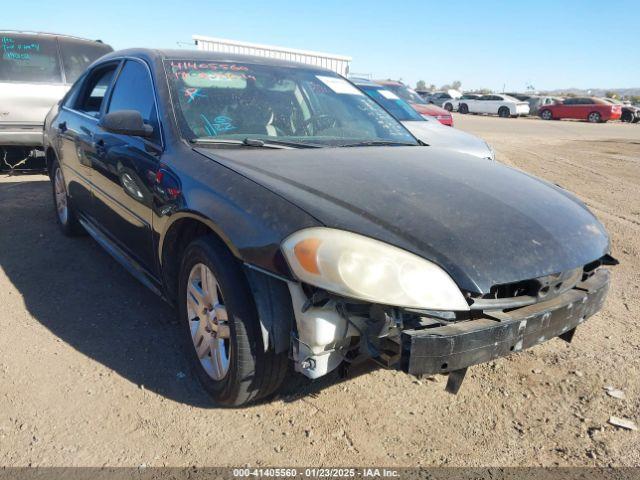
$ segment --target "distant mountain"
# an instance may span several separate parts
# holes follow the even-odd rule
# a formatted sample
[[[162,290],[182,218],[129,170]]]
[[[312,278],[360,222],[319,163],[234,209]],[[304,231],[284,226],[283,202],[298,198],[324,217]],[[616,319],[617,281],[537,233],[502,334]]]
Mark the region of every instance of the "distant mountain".
[[[577,96],[595,96],[600,97],[605,95],[605,92],[615,92],[619,97],[640,96],[640,87],[636,88],[608,88],[604,89],[602,88],[584,89],[572,88],[549,90],[544,91],[543,93],[551,95],[569,94],[573,94]]]

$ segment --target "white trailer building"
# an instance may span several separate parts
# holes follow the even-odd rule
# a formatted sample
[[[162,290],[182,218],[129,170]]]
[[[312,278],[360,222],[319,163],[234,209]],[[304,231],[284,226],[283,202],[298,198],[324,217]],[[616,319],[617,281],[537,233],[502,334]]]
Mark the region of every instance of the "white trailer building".
[[[198,50],[211,51],[238,54],[260,56],[285,60],[323,67],[334,71],[346,77],[349,73],[349,65],[352,59],[351,57],[312,51],[308,51],[268,45],[250,43],[218,38],[209,37],[198,35],[193,35],[192,37]]]

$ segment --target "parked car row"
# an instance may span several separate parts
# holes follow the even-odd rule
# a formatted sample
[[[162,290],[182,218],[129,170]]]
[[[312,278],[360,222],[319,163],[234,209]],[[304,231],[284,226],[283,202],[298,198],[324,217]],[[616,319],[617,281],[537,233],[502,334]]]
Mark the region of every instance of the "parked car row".
[[[441,106],[449,112],[494,114],[504,117],[513,117],[525,115],[537,115],[545,119],[578,119],[596,123],[619,119],[624,122],[640,122],[640,108],[611,98],[582,97],[578,98],[572,97],[564,99],[560,97],[543,95],[532,95],[513,92],[502,94],[477,94],[469,93],[455,96],[455,90],[446,92],[421,92],[421,97],[428,103]]]
[[[395,119],[399,121],[418,139],[427,145],[454,150],[460,152],[469,154],[480,158],[495,159],[494,151],[485,141],[471,134],[453,128],[449,128],[429,115],[421,115],[404,100],[387,88],[387,85],[383,85],[364,79],[352,78],[351,81],[392,115]]]
[[[431,117],[435,118],[444,125],[453,127],[453,119],[450,112],[438,106],[431,104],[424,99],[415,91],[401,82],[388,80],[377,80],[376,83],[384,86],[411,105],[419,113],[426,117]]]

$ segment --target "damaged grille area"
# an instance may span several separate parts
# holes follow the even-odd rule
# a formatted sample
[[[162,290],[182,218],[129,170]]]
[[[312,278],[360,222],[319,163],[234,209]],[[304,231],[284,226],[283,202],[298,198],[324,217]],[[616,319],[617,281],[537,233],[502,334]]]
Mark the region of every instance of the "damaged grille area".
[[[586,280],[595,274],[598,268],[604,265],[617,264],[616,260],[606,254],[605,256],[582,267],[568,271],[516,282],[493,285],[488,294],[477,296],[467,295],[472,310],[508,309],[517,308],[553,298],[575,287],[578,283]]]

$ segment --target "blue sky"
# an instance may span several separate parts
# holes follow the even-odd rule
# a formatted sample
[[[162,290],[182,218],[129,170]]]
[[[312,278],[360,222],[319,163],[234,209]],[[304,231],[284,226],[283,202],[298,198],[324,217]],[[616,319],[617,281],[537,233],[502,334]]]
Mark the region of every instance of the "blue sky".
[[[353,57],[352,72],[370,73],[379,78],[400,78],[413,85],[419,79],[439,85],[460,79],[465,89],[482,88],[522,90],[530,83],[537,89],[569,88],[640,87],[640,0],[556,0],[412,1],[366,1],[198,0],[104,0],[21,0],[3,2],[0,29],[48,31],[102,39],[117,49],[133,46],[176,48],[179,42],[190,43],[192,34],[197,34],[349,55]]]

